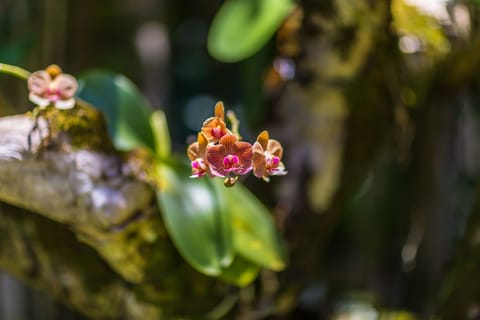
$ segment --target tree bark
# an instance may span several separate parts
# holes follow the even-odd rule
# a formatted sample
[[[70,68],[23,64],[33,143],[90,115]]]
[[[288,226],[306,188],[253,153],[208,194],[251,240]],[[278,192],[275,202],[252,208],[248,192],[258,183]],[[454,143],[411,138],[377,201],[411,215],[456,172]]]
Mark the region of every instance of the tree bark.
[[[106,128],[103,119],[96,111],[77,106],[72,112],[51,110],[34,118],[29,114],[0,118],[0,200],[4,202],[0,208],[0,267],[28,284],[39,289],[91,318],[114,319],[158,319],[173,314],[195,315],[206,314],[218,304],[229,287],[196,272],[185,263],[170,242],[153,198],[153,189],[139,177],[128,155],[117,153],[111,147],[106,134],[99,136],[96,128]],[[81,118],[86,113],[92,122],[86,127],[73,123],[59,131],[58,116],[65,117],[65,121]],[[94,135],[86,140],[96,144],[79,146],[71,143],[87,133]]]

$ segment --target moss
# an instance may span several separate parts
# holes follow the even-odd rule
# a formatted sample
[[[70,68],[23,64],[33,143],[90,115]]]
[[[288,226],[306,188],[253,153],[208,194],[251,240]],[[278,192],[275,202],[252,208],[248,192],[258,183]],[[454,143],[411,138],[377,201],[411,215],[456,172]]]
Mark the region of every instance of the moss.
[[[143,181],[153,187],[156,187],[156,183],[157,181],[155,173],[155,161],[151,152],[145,149],[138,148],[128,152],[121,153],[121,155],[123,162],[128,164],[128,166],[132,172],[132,175],[139,180]]]
[[[48,148],[59,149],[64,150],[89,149],[107,151],[113,150],[113,146],[109,136],[105,120],[101,112],[86,104],[82,103],[77,103],[74,108],[67,110],[60,110],[52,106],[48,106],[47,108],[42,110],[36,109],[31,113],[33,117],[37,113],[37,117],[45,119],[48,125],[49,136],[44,143]]]
[[[142,246],[149,246],[157,240],[158,234],[152,225],[151,217],[145,217],[135,221],[133,221],[124,226],[122,230],[113,230],[105,234],[91,234],[91,238],[82,238],[81,240],[96,248],[96,249],[111,267],[125,279],[132,283],[139,283],[143,281],[145,276],[145,269],[149,262],[150,257],[142,253]]]
[[[120,317],[125,302],[122,300],[126,290],[123,279],[114,273],[111,269],[92,248],[77,241],[75,234],[60,224],[34,214],[28,211],[1,203],[0,222],[0,246],[5,249],[0,252],[0,266],[27,284],[43,291],[72,308],[76,309],[94,319],[116,319]]]

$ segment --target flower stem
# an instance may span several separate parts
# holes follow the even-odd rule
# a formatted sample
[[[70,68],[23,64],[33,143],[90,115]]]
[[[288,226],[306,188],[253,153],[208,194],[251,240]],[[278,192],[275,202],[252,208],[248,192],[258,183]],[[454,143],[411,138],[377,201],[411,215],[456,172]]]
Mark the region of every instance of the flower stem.
[[[21,79],[26,80],[30,74],[30,72],[20,67],[2,63],[0,63],[0,73],[2,73],[9,74]]]
[[[233,111],[229,110],[228,112],[227,110],[227,117],[229,120],[231,124],[233,134],[235,134],[238,138],[240,140],[242,138],[239,132],[239,124],[240,122]]]

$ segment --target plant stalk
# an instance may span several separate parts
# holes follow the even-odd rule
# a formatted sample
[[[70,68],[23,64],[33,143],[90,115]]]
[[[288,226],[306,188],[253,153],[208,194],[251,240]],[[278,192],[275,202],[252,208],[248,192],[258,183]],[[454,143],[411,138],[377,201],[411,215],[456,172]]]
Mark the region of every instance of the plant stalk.
[[[0,63],[0,73],[2,73],[9,74],[21,79],[25,80],[29,77],[30,73],[30,72],[20,67],[2,63]]]

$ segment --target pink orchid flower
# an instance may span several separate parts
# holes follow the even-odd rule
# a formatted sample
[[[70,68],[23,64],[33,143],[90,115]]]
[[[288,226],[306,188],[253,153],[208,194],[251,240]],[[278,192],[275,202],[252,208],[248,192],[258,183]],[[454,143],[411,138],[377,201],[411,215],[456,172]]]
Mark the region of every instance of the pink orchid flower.
[[[232,134],[227,134],[222,137],[217,145],[207,145],[206,158],[210,166],[211,173],[215,176],[220,177],[229,177],[237,175],[243,175],[252,170],[252,147],[250,143],[242,141],[238,141],[238,138]]]
[[[281,161],[283,149],[280,143],[276,140],[270,139],[267,131],[261,132],[253,146],[249,142],[241,141],[241,137],[238,132],[238,121],[233,113],[227,114],[233,129],[231,131],[226,127],[224,107],[222,102],[216,102],[214,116],[209,118],[204,122],[201,130],[198,134],[197,141],[191,144],[187,150],[187,154],[191,162],[192,170],[191,178],[197,178],[207,175],[211,177],[219,177],[224,178],[224,185],[231,188],[239,180],[239,176],[244,175],[253,170],[254,175],[268,182],[270,176],[287,174],[284,165]]]
[[[62,73],[62,71],[57,65],[52,65],[43,70],[37,71],[31,74],[28,79],[29,99],[41,108],[44,108],[52,103],[57,109],[72,109],[75,105],[74,96],[78,87],[78,81],[71,75]]]
[[[269,182],[269,176],[278,175],[283,175],[287,174],[284,165],[281,161],[283,153],[283,149],[280,143],[276,140],[270,139],[267,131],[262,131],[253,146],[253,174],[257,177]]]

